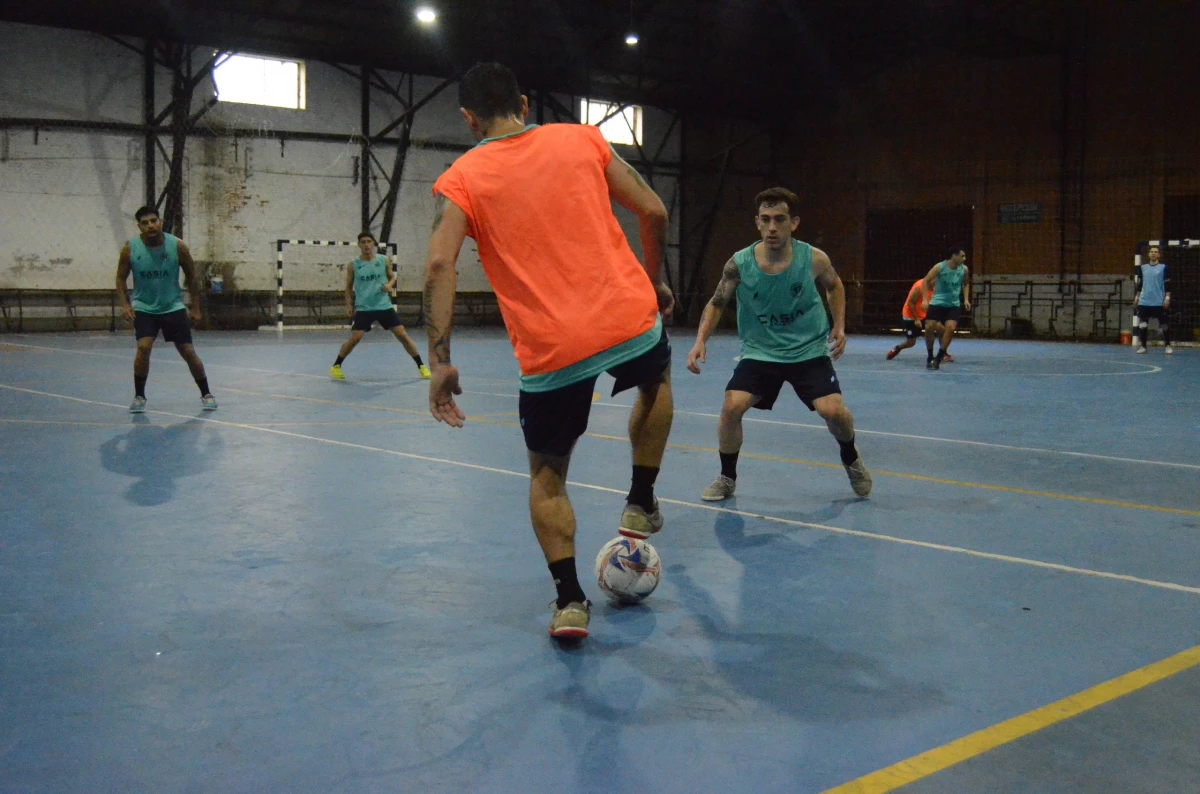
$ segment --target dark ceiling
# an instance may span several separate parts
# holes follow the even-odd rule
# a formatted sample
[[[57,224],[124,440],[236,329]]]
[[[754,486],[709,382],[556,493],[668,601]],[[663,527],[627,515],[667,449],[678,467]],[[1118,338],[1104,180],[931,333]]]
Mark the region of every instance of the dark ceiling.
[[[0,19],[138,37],[153,36],[218,47],[318,59],[447,77],[481,59],[501,60],[516,69],[523,86],[643,102],[691,113],[725,113],[762,121],[789,117],[797,103],[828,106],[845,89],[915,54],[935,48],[996,58],[1057,50],[1072,3],[1028,0],[633,0],[496,0],[492,2],[429,0],[440,16],[428,29],[414,21],[415,0],[145,0],[135,3],[112,0],[0,0]],[[622,40],[631,28],[641,36],[638,47],[627,47]]]

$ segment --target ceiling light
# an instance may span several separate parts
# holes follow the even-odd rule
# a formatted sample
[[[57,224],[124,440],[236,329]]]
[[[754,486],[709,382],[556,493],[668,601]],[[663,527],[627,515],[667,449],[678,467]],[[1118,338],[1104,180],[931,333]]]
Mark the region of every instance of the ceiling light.
[[[416,9],[416,17],[419,22],[426,24],[433,23],[437,17],[436,13],[432,8],[425,6]]]
[[[630,32],[625,38],[625,43],[629,46],[636,46],[639,41],[638,35],[634,32]]]

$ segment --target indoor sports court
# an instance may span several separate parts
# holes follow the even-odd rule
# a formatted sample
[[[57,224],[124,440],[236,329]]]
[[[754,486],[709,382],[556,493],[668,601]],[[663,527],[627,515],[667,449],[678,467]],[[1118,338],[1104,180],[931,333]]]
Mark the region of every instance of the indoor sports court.
[[[185,791],[324,792],[765,792],[953,794],[1200,791],[1200,164],[1197,35],[1191,10],[1116,3],[720,3],[546,4],[512,0],[482,8],[350,2],[151,4],[137,16],[113,2],[0,9],[0,792]],[[564,601],[530,526],[530,467],[519,404],[523,371],[509,335],[522,329],[487,273],[493,249],[468,236],[456,261],[452,343],[466,425],[458,430],[432,418],[429,398],[448,362],[426,265],[446,208],[430,194],[457,162],[538,126],[591,124],[664,209],[660,276],[675,302],[662,324],[671,341],[674,418],[654,489],[665,525],[649,539],[661,563],[657,587],[639,603],[616,603],[601,592],[592,562],[617,532],[630,488],[630,392],[601,374],[568,471],[579,583],[591,602],[585,640],[548,637]],[[755,197],[777,184],[795,191],[783,238],[827,253],[840,287],[809,270],[826,312],[817,342],[832,352],[842,319],[847,349],[833,364],[872,491],[856,497],[832,430],[785,385],[772,410],[745,414],[733,496],[708,502],[700,496],[725,466],[717,430],[727,385],[749,348],[731,310],[709,319],[735,253],[775,233]],[[460,109],[468,67],[490,58],[513,67],[527,102],[526,128],[494,138]],[[387,304],[420,353],[415,363],[385,323],[361,336],[363,275],[376,253]],[[615,225],[640,263],[647,258],[644,218],[614,197]],[[161,305],[149,298],[138,240],[169,266]],[[697,376],[685,366],[699,329],[715,328]],[[173,341],[144,318],[192,311]]]

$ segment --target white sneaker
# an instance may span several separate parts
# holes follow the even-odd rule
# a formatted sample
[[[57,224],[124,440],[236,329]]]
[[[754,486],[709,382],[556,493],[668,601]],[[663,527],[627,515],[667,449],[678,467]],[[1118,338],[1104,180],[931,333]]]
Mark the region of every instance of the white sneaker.
[[[215,397],[211,393],[202,396],[202,409],[205,411],[212,411],[217,409],[218,405]]]
[[[1146,354],[1147,352],[1146,348],[1143,346],[1138,348],[1135,352],[1138,354]]]
[[[147,400],[145,397],[135,396],[135,397],[129,408],[129,413],[144,413],[146,409]]]
[[[1173,349],[1170,345],[1166,345],[1168,346],[1165,346],[1165,354],[1169,355],[1173,354]]]
[[[701,499],[705,501],[722,501],[733,496],[736,488],[736,480],[720,473],[715,480],[702,492]]]
[[[640,505],[626,504],[623,511],[618,531],[619,535],[645,540],[662,529],[664,521],[656,498],[654,502],[654,510],[648,514]]]
[[[848,475],[853,490],[856,495],[865,498],[871,493],[873,483],[872,478],[865,465],[861,456],[852,464],[844,467]]]

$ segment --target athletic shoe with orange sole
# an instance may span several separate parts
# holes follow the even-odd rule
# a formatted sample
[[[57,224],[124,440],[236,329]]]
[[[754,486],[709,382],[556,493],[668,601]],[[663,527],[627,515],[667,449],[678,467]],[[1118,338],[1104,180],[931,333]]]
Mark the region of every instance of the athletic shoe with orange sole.
[[[557,608],[550,623],[549,630],[550,636],[556,639],[582,639],[588,637],[588,626],[590,618],[590,602],[586,601],[582,602],[571,602],[561,608]],[[556,606],[556,602],[552,602],[552,606]]]

